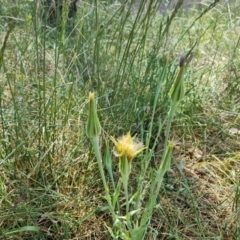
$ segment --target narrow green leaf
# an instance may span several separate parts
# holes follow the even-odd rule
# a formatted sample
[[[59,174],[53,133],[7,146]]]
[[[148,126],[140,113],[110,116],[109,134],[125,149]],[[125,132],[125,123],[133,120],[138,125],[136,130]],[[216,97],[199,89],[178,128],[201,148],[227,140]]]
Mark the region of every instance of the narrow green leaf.
[[[21,232],[30,231],[39,232],[39,227],[35,226],[23,226],[25,227],[18,228],[5,232],[4,231],[4,235],[8,235]]]

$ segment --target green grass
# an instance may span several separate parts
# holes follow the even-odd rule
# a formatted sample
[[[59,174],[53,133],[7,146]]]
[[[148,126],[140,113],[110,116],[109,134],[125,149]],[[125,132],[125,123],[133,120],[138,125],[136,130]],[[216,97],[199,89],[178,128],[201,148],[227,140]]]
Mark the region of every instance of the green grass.
[[[172,123],[169,139],[175,142],[171,168],[164,180],[147,230],[146,239],[238,239],[240,235],[239,216],[239,133],[240,129],[239,110],[239,21],[238,10],[240,6],[237,0],[228,5],[224,0],[213,6],[207,0],[201,12],[194,9],[184,12],[180,1],[174,10],[160,14],[156,11],[163,1],[140,0],[138,4],[122,1],[80,1],[74,28],[50,28],[40,18],[41,10],[36,1],[20,0],[13,5],[7,0],[0,7],[0,28],[1,36],[0,57],[0,233],[0,239],[111,239],[106,226],[111,227],[113,223],[104,198],[104,190],[94,153],[85,131],[88,114],[88,91],[95,91],[102,131],[101,150],[105,150],[104,143],[112,136],[116,138],[131,131],[149,148],[140,156],[133,160],[129,192],[134,193],[139,186],[143,188],[142,208],[147,204],[151,190],[150,183],[162,157],[166,126],[164,122],[170,107],[169,91],[177,74],[180,55],[192,51],[193,55],[184,75],[185,95],[178,108]],[[115,182],[119,180],[118,161],[112,153],[113,144],[109,143]],[[144,165],[147,169],[140,186],[138,180]],[[120,192],[120,208],[123,209],[124,193]],[[111,186],[111,181],[105,168],[107,180]]]

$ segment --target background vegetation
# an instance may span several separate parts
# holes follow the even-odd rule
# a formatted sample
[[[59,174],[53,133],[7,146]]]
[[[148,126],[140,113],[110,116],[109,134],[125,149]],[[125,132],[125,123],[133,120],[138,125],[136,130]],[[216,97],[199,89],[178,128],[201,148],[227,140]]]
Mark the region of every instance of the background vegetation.
[[[184,76],[186,92],[174,120],[170,138],[176,142],[172,168],[165,179],[147,236],[148,239],[238,239],[240,235],[239,184],[240,137],[239,101],[240,83],[239,77],[240,61],[239,57],[240,8],[239,1],[203,1],[197,8],[193,5],[186,10],[186,1],[177,1],[172,9],[163,9],[165,1],[79,1],[74,25],[68,23],[64,28],[64,17],[61,21],[60,27],[49,26],[41,17],[41,1],[20,0],[12,1],[3,0],[0,9],[0,28],[2,43],[0,50],[0,232],[0,239],[110,239],[105,223],[110,225],[110,217],[104,207],[106,203],[102,197],[103,188],[95,157],[85,132],[88,110],[86,106],[88,102],[87,96],[89,91],[95,91],[97,98],[98,112],[103,129],[102,143],[111,136],[117,137],[129,131],[137,136],[154,153],[151,162],[152,168],[159,165],[163,148],[164,134],[164,126],[158,127],[169,110],[169,99],[168,94],[178,69],[179,55],[191,52],[193,57],[189,64]],[[137,183],[140,160],[134,159],[131,177],[132,187]],[[117,163],[113,158],[113,167],[116,179],[118,176]],[[160,96],[156,99],[157,90]]]

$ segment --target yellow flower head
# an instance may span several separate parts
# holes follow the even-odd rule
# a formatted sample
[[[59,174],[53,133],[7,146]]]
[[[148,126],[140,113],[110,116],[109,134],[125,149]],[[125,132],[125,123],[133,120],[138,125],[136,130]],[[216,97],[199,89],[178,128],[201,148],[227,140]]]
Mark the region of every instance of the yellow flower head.
[[[126,135],[124,135],[116,140],[112,137],[111,138],[116,148],[115,156],[126,156],[129,162],[137,155],[142,151],[145,149],[145,148],[142,142],[140,142],[133,137],[132,138],[129,131]]]

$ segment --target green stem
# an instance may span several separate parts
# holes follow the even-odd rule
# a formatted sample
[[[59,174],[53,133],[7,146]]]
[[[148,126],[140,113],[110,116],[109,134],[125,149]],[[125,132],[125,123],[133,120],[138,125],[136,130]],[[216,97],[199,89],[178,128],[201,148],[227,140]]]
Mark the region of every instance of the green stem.
[[[104,187],[106,195],[106,199],[108,203],[109,209],[110,213],[111,212],[113,219],[114,223],[115,222],[117,218],[112,205],[111,198],[109,193],[109,189],[107,185],[105,177],[103,168],[102,159],[99,147],[99,137],[95,137],[91,139],[92,145],[95,152],[96,158],[97,158],[98,166],[100,172]]]
[[[124,176],[123,179],[123,186],[125,195],[126,203],[126,214],[128,214],[129,210],[129,205],[128,190],[128,176]]]
[[[171,105],[171,106],[170,110],[168,114],[169,114],[169,118],[167,124],[165,138],[164,147],[164,151],[162,157],[162,161],[163,161],[167,153],[168,149],[168,142],[171,126],[173,118],[177,108],[177,104],[175,105]],[[163,178],[166,172],[167,171],[162,171],[161,167],[160,169],[159,167],[156,178],[157,180],[157,186],[153,197],[154,201],[156,201],[158,193],[159,193],[161,185],[162,185]],[[155,188],[156,182],[154,185],[154,190]]]
[[[156,200],[160,190],[160,188],[162,184],[163,178],[166,171],[164,170],[160,167],[157,172],[156,178],[151,187],[151,192],[150,194],[151,198],[148,203],[146,210],[142,217],[141,224],[142,228],[144,229],[142,233],[144,237],[147,228],[146,225],[147,223],[150,219],[153,212],[153,209],[156,203]],[[176,111],[177,107],[177,103],[176,105],[171,105],[171,108],[168,114],[169,118],[167,123],[165,140],[164,147],[164,151],[163,155],[162,160],[163,161],[167,153],[168,149],[167,145],[171,127],[172,120]]]

